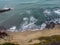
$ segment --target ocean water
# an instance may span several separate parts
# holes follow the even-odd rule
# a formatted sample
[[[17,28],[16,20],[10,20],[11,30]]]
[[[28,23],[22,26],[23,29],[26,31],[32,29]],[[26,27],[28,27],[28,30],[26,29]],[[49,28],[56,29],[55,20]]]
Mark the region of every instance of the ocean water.
[[[43,29],[46,25],[43,23],[47,21],[52,21],[52,19],[55,23],[57,20],[60,24],[60,0],[0,0],[0,9],[7,8],[12,8],[12,10],[7,12],[1,13],[0,14],[0,26],[4,26],[5,27],[8,29],[14,29],[23,30],[27,30],[30,29],[28,30],[33,29],[41,29],[39,28]]]

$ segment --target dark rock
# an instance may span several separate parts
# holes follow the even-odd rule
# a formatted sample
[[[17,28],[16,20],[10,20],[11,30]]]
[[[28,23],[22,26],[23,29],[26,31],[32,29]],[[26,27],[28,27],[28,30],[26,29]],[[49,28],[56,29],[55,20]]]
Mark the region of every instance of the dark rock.
[[[9,35],[5,32],[0,32],[0,38],[4,38],[5,37]]]
[[[46,27],[45,28],[49,29],[53,29],[55,27],[55,23],[53,22],[48,22],[50,23],[46,23]]]

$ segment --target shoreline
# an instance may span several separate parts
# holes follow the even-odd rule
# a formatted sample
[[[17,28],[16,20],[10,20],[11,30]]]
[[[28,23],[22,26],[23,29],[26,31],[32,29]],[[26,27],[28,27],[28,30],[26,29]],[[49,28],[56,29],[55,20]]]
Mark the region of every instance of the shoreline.
[[[20,32],[31,31],[39,31],[40,30],[41,31],[40,29],[33,29],[23,30],[19,30],[15,29],[17,30],[11,29],[7,29],[8,32]],[[44,30],[53,30],[60,29],[60,25],[54,25],[56,26],[52,29],[51,28],[49,29],[45,29],[47,28],[42,29],[42,32]]]
[[[11,32],[7,31],[7,34],[11,35],[8,37],[6,37],[6,40],[2,39],[0,40],[0,44],[6,42],[19,43],[17,44],[24,45],[29,45],[29,42],[28,41],[36,39],[43,36],[49,36],[56,35],[60,35],[60,28],[56,28],[60,26],[57,26],[53,29],[51,29],[47,30],[49,29],[39,30],[34,31],[28,30],[27,30],[23,32],[18,31],[20,32]]]

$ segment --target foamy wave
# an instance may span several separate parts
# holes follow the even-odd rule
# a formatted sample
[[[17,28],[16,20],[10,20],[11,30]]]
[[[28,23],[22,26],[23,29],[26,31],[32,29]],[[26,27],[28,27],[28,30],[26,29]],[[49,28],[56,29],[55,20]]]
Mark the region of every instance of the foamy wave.
[[[55,24],[59,23],[60,25],[60,18],[57,18],[52,20],[49,22],[54,22]]]
[[[30,18],[30,23],[34,23],[38,20],[36,19],[35,19],[32,15]]]
[[[40,29],[41,30],[45,29],[46,25],[45,23],[42,23]]]
[[[60,9],[56,9],[58,10],[54,10],[54,14],[55,13],[59,15],[60,15]]]
[[[16,30],[16,26],[12,26],[8,31],[14,32],[18,32],[18,30]]]
[[[56,23],[55,24],[59,23],[60,25],[60,18],[53,19],[48,22],[49,21],[47,21],[43,23],[39,26],[38,26],[34,24],[37,20],[36,18],[35,20],[35,18],[31,16],[30,18],[25,17],[23,18],[24,22],[21,26],[20,30],[22,31],[20,32],[23,32],[27,30],[36,31],[37,30],[41,30],[45,29],[47,23],[52,22]],[[18,30],[16,30],[16,26],[13,26],[9,29],[11,30],[7,30],[13,32],[18,32]],[[30,20],[29,24],[28,21],[28,20]]]
[[[47,23],[52,22],[56,23],[54,24],[60,23],[60,18],[52,19],[53,20],[43,22],[40,26],[38,26],[34,24],[37,20],[33,17],[29,17],[31,18],[25,18],[25,21],[22,25],[22,30],[25,30],[23,31],[27,30],[31,30],[32,28],[32,31],[39,30],[40,29],[41,30],[45,29]],[[30,20],[29,24],[28,21],[29,19]],[[27,19],[28,19],[28,20],[27,20]]]
[[[36,19],[32,16],[30,18],[24,17],[23,20],[24,22],[21,27],[22,30],[32,29],[37,25],[33,24],[38,20]]]
[[[25,17],[24,16],[23,21],[27,21],[28,19],[29,18]]]
[[[20,30],[22,30],[22,32],[26,30],[31,30],[32,29],[32,31],[39,30],[40,29],[41,30],[45,29],[46,26],[46,24],[44,23],[44,21],[46,21],[48,23],[48,21],[50,22],[54,22],[55,24],[60,23],[60,19],[59,18],[54,19],[55,18],[53,14],[59,14],[60,15],[60,10],[59,9],[58,10],[54,10],[52,9],[52,11],[49,9],[43,10],[42,13],[44,13],[45,16],[45,13],[48,19],[48,21],[46,21],[47,19],[45,20],[42,19],[43,20],[43,23],[40,26],[38,26],[35,24],[38,21],[39,21],[38,18],[37,19],[33,17],[34,15],[33,13],[34,13],[32,9],[32,13],[31,13],[31,10],[26,10],[26,12],[20,13],[21,17],[23,14],[26,14],[26,17],[24,17],[24,18],[22,17],[23,18],[23,22],[20,24]],[[12,31],[13,32],[16,31],[16,26],[12,26],[9,31]],[[52,17],[53,19],[49,20]],[[32,17],[31,14],[33,14]],[[51,17],[48,17],[48,16],[51,16]],[[40,20],[41,18],[39,17]],[[40,14],[40,13],[39,13]],[[52,14],[52,15],[51,15]],[[24,15],[25,16],[25,15]],[[19,28],[19,27],[18,28]]]
[[[51,11],[49,10],[44,10],[44,12],[42,13],[49,15],[51,14]]]
[[[16,26],[13,26],[9,29],[15,30],[16,28]]]

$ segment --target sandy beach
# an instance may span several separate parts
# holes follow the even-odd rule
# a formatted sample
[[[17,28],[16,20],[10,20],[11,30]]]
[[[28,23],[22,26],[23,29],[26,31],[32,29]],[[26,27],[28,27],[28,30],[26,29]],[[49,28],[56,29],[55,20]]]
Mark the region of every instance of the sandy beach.
[[[56,35],[60,35],[60,30],[59,26],[57,26],[53,29],[47,29],[34,31],[29,30],[31,31],[18,32],[7,32],[10,36],[4,38],[6,39],[0,39],[0,44],[6,42],[19,43],[17,44],[24,45],[29,45],[30,44],[29,41],[32,40],[34,41],[31,42],[31,44],[40,42],[38,41],[40,40],[34,40],[36,39],[43,36],[47,36]],[[57,27],[58,27],[58,28],[57,29]]]

